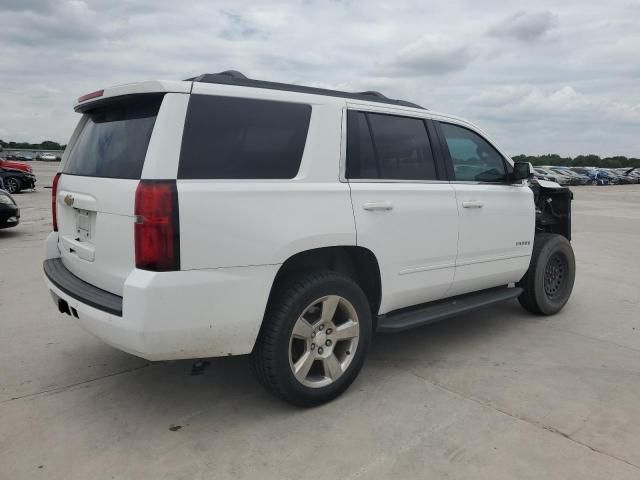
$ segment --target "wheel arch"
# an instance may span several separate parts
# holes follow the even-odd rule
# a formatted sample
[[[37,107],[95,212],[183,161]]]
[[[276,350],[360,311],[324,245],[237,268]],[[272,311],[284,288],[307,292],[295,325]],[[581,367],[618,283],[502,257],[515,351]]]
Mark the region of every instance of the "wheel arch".
[[[331,246],[304,250],[292,255],[283,262],[275,276],[269,297],[269,301],[274,291],[282,281],[298,273],[314,270],[327,270],[341,272],[353,279],[363,290],[369,301],[374,319],[379,311],[382,290],[380,269],[378,261],[374,253],[369,249],[358,246]]]

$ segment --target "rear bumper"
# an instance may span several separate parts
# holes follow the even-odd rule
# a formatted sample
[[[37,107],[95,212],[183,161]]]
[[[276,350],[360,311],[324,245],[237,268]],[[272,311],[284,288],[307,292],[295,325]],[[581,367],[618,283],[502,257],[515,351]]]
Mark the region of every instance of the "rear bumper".
[[[168,272],[152,272],[134,269],[125,281],[122,298],[86,283],[69,272],[60,259],[53,256],[52,239],[47,239],[47,259],[44,265],[46,282],[56,305],[60,304],[87,330],[116,348],[149,360],[168,360],[245,354],[251,352],[260,328],[272,282],[278,269],[277,265]],[[117,311],[118,301],[121,306],[121,315]],[[54,231],[50,236],[58,236]]]
[[[74,299],[82,302],[100,311],[120,317],[122,316],[122,297],[118,296],[94,286],[82,280],[71,273],[64,265],[60,258],[54,258],[43,261],[43,270],[48,281],[60,290]]]

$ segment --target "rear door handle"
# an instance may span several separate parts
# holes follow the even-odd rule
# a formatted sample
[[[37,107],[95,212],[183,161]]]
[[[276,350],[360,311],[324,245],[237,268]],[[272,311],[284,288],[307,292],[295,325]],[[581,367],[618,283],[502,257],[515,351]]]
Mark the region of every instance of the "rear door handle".
[[[379,202],[369,202],[363,204],[363,209],[367,211],[389,211],[393,209],[392,203],[387,201],[381,201]]]
[[[463,208],[482,208],[484,204],[483,203],[482,201],[477,200],[475,201],[463,201],[462,204]]]

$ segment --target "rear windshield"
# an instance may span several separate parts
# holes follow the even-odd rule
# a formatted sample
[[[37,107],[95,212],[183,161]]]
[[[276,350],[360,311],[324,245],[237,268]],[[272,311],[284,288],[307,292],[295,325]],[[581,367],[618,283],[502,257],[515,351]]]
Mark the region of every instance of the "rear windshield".
[[[162,99],[162,95],[153,94],[124,97],[89,111],[85,112],[89,117],[72,150],[63,170],[65,174],[84,176],[129,179],[139,179],[141,174],[150,138]]]
[[[304,149],[311,115],[311,105],[284,102],[201,95],[191,95],[184,130],[178,177],[184,179],[291,179],[297,175]]]

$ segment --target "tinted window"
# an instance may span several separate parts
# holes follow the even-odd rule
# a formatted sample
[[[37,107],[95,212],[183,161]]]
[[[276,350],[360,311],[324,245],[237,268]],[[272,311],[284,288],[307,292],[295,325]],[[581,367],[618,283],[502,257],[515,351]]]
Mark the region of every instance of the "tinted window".
[[[450,124],[441,123],[441,125],[452,161],[456,180],[461,181],[504,182],[507,178],[505,164],[502,156],[485,140],[477,134],[465,128]]]
[[[299,169],[307,135],[311,112],[311,107],[307,105],[270,101],[203,95],[191,95],[183,137],[178,177],[188,179],[289,179],[295,177]]]
[[[437,178],[434,161],[424,120],[390,115],[358,112],[357,123],[353,120],[347,124],[349,128],[348,135],[347,170],[348,178],[373,178],[407,180],[425,180]],[[370,128],[370,134],[373,138],[373,145],[376,164],[372,164],[372,156],[369,145],[371,141],[367,136],[366,119]],[[352,162],[360,168],[351,167]]]
[[[375,179],[380,177],[375,155],[371,136],[365,113],[354,111],[348,111],[347,124],[347,157],[346,174],[347,178],[358,179]]]
[[[64,174],[99,177],[131,179],[139,179],[141,174],[150,138],[162,99],[160,95],[144,95],[123,98],[86,112],[89,117],[76,142],[63,169]]]

